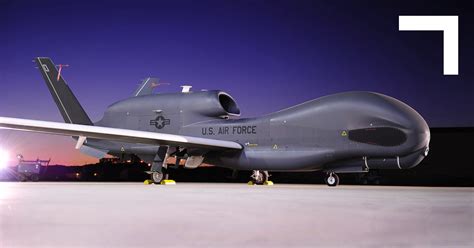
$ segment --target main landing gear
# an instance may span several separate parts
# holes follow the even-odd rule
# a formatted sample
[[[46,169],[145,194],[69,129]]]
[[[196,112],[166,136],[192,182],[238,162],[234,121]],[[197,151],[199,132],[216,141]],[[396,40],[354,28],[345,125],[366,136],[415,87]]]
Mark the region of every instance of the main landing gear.
[[[252,185],[273,185],[273,182],[269,181],[270,174],[266,171],[258,170],[254,170],[251,176],[251,181],[247,184]]]
[[[170,185],[174,185],[177,183],[173,180],[168,179],[169,175],[168,173],[158,172],[152,172],[150,175],[151,180],[147,180],[146,179],[145,184],[155,184]]]
[[[151,181],[152,179],[153,183],[158,184],[156,183],[161,183],[161,181],[165,178],[164,173],[160,172],[152,172],[151,177]]]
[[[160,147],[156,155],[152,164],[151,170],[146,173],[150,174],[150,179],[145,181],[144,183],[147,184],[155,184],[170,185],[175,184],[177,183],[173,180],[169,180],[168,178],[168,174],[167,173],[163,173],[164,169],[166,171],[167,167],[167,163],[166,162],[169,156],[169,147],[165,146],[161,146],[163,147]]]
[[[330,172],[326,178],[325,181],[328,186],[333,187],[337,186],[339,183],[339,178],[337,174],[333,172]]]

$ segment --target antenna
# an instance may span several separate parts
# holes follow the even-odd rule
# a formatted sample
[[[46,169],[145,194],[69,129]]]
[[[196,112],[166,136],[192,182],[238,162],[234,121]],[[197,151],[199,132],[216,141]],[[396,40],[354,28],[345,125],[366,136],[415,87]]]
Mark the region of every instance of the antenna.
[[[182,87],[182,93],[187,93],[192,92],[189,90],[193,87],[189,85],[182,85],[184,86],[179,86]]]
[[[162,85],[170,85],[170,83],[152,83],[151,86],[151,88],[155,88]]]

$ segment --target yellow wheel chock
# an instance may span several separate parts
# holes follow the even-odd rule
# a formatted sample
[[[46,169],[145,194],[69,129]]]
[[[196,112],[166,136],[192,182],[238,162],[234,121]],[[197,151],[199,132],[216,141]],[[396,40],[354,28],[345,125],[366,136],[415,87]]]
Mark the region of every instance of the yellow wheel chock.
[[[271,181],[266,181],[262,184],[266,186],[271,186],[275,184]],[[249,181],[248,184],[249,185],[259,185],[253,182],[253,181]]]
[[[173,180],[164,180],[159,184],[164,185],[176,185],[176,182]],[[153,180],[152,180],[148,179],[150,180],[145,180],[144,183],[146,185],[150,185],[154,184]]]
[[[149,179],[147,180],[145,180],[144,183],[145,185],[149,185],[153,184],[153,181]]]
[[[160,184],[163,185],[176,185],[176,182],[173,180],[162,180]]]

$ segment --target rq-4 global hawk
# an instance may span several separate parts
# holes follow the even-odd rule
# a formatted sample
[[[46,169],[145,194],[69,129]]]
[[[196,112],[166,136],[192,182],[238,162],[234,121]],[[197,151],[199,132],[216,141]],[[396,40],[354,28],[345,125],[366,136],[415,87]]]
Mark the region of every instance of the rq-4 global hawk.
[[[232,169],[253,171],[252,182],[256,184],[266,184],[270,172],[305,171],[323,171],[327,173],[326,182],[330,187],[338,185],[339,179],[336,173],[354,173],[367,172],[372,169],[410,169],[418,164],[428,155],[430,136],[429,127],[421,115],[403,102],[388,96],[371,92],[347,92],[326,96],[257,118],[239,118],[240,110],[235,100],[226,92],[215,90],[192,92],[186,89],[178,93],[152,94],[152,89],[158,81],[152,78],[145,80],[132,97],[112,104],[105,112],[102,120],[93,123],[88,116],[52,62],[49,58],[36,58],[35,61],[66,123],[0,117],[0,128],[71,136],[78,141],[76,147],[89,155],[104,156],[108,154],[119,157],[135,155],[152,165],[149,172],[153,183],[163,182],[168,157],[176,157],[178,162],[184,159],[186,168],[196,168],[205,163]]]

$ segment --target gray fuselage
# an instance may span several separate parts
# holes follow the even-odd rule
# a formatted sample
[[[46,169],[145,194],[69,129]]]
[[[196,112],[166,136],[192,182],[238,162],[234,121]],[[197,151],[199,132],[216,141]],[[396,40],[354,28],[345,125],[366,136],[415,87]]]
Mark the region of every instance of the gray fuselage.
[[[149,95],[130,98],[111,105],[105,113],[103,119],[94,125],[102,126],[165,133],[232,141],[242,144],[245,148],[240,151],[223,150],[211,151],[196,149],[187,151],[188,155],[199,155],[205,157],[204,163],[240,170],[297,171],[308,171],[321,170],[339,172],[359,172],[371,169],[406,169],[416,166],[427,154],[430,138],[429,127],[422,117],[414,110],[407,105],[393,98],[373,92],[346,92],[323,97],[258,118],[237,118],[240,114],[240,110],[232,97],[223,91],[204,91],[198,92]],[[159,146],[132,144],[98,140],[89,140],[86,146],[104,151],[115,156],[134,154],[148,162],[152,162]]]

